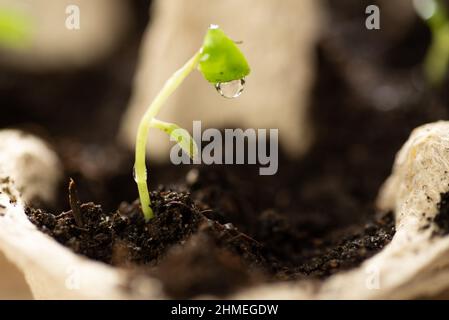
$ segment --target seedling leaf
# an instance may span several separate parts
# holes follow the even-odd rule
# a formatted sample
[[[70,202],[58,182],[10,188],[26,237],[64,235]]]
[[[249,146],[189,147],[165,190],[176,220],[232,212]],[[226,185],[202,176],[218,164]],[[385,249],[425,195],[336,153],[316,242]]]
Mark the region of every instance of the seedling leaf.
[[[156,128],[168,134],[171,140],[176,142],[180,146],[182,150],[187,153],[192,160],[197,156],[198,152],[198,148],[196,143],[187,130],[184,129],[173,123],[165,122],[154,118],[151,122],[151,127]]]
[[[234,41],[227,37],[225,33],[217,26],[211,26],[208,30],[204,39],[201,55],[198,68],[206,79],[208,81],[214,84],[228,82],[246,77],[250,72],[250,68],[245,57]]]

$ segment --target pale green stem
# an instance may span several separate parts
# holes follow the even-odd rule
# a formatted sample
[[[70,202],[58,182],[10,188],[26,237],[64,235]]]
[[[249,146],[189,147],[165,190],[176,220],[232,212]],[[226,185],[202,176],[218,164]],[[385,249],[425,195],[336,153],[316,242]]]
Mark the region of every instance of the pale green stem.
[[[151,104],[142,118],[138,128],[136,140],[135,161],[134,172],[139,194],[142,210],[147,221],[155,216],[151,207],[151,202],[147,184],[146,155],[146,144],[152,119],[157,115],[164,103],[190,73],[192,71],[197,67],[201,54],[199,50],[185,65],[173,74],[171,78],[167,80],[163,87]]]

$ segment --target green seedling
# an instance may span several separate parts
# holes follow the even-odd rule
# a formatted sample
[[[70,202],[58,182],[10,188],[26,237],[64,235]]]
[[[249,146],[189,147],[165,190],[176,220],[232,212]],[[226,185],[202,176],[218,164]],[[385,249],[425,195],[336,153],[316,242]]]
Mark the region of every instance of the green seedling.
[[[0,47],[15,48],[20,48],[25,46],[28,42],[30,38],[32,28],[31,23],[31,19],[25,13],[15,10],[8,8],[4,8],[0,7]]]
[[[192,158],[196,157],[198,149],[194,140],[187,131],[172,123],[169,123],[156,119],[157,114],[170,96],[193,70],[198,69],[207,81],[213,84],[223,96],[231,98],[238,96],[243,89],[244,79],[250,72],[249,66],[243,54],[234,42],[216,25],[211,25],[206,34],[202,46],[186,64],[178,70],[168,79],[143,116],[139,125],[136,138],[135,155],[134,176],[138,189],[142,210],[147,221],[154,217],[147,184],[146,155],[146,146],[149,129],[154,128],[164,131]]]
[[[414,0],[415,8],[417,12],[426,22],[432,34],[432,42],[426,56],[424,63],[424,69],[427,79],[432,85],[437,86],[441,84],[444,79],[449,67],[449,16],[447,10],[441,0]]]

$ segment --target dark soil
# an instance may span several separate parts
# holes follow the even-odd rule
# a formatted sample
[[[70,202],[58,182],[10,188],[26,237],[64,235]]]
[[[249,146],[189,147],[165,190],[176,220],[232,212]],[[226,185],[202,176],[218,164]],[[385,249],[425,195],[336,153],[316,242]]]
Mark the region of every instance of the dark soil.
[[[230,224],[223,225],[207,217],[207,213],[200,212],[187,194],[160,190],[151,194],[155,218],[149,222],[145,222],[138,202],[131,204],[123,203],[118,210],[111,213],[105,213],[100,206],[92,203],[80,204],[76,201],[72,201],[72,210],[56,215],[40,209],[26,209],[30,220],[44,232],[70,248],[75,252],[115,266],[137,268],[161,279],[167,292],[176,298],[187,298],[196,294],[207,293],[224,295],[239,287],[246,285],[256,278],[258,269],[263,270],[270,267],[262,253],[262,246],[255,240],[240,232]]]
[[[406,140],[412,129],[424,123],[449,118],[448,81],[438,90],[427,88],[419,66],[431,38],[424,24],[418,18],[400,35],[385,27],[378,33],[364,30],[364,1],[328,1],[333,21],[332,26],[317,48],[318,65],[317,78],[312,98],[311,119],[315,132],[315,141],[308,153],[300,160],[286,158],[281,149],[279,171],[275,176],[258,176],[258,168],[250,166],[156,166],[150,163],[151,187],[161,184],[166,186],[153,193],[156,218],[148,223],[144,222],[134,201],[137,194],[132,175],[132,152],[116,145],[114,138],[119,121],[129,95],[138,39],[127,45],[103,65],[76,75],[41,75],[38,82],[49,85],[44,96],[24,74],[14,75],[14,86],[9,87],[0,81],[1,105],[8,105],[8,117],[0,119],[3,125],[25,127],[50,138],[64,162],[67,182],[71,176],[78,183],[79,199],[102,204],[87,203],[79,207],[82,224],[76,222],[72,210],[58,214],[69,207],[66,186],[61,186],[60,202],[51,208],[27,210],[31,219],[39,228],[76,252],[106,263],[150,274],[161,280],[167,293],[174,297],[186,298],[201,294],[225,295],[238,289],[265,281],[292,280],[308,278],[321,279],[340,271],[356,267],[365,259],[380,251],[391,239],[394,233],[394,214],[377,212],[374,204],[379,187],[390,173],[395,154]],[[89,93],[78,100],[67,99],[67,88],[78,88]],[[71,100],[70,109],[83,108],[68,114],[50,109]],[[443,231],[448,229],[444,202],[437,223]],[[107,67],[115,63],[128,73],[129,77],[118,77]],[[361,81],[356,75],[370,74],[367,81]],[[23,114],[34,115],[23,122]],[[21,95],[14,94],[19,87]]]
[[[129,263],[156,263],[170,246],[185,240],[188,236],[196,232],[199,224],[203,221],[204,217],[196,210],[188,197],[171,192],[153,193],[153,204],[156,216],[149,224],[145,223],[143,216],[137,205],[123,204],[117,211],[110,213],[104,213],[101,207],[92,203],[81,204],[77,209],[82,221],[80,226],[75,218],[74,209],[56,216],[41,210],[35,210],[29,209],[28,213],[31,221],[60,242],[68,246],[78,253],[85,255],[90,258],[112,264],[119,265]]]
[[[222,224],[213,218],[217,214],[210,210],[200,211],[188,194],[161,190],[151,193],[155,218],[145,223],[138,201],[132,204],[122,203],[118,210],[106,214],[100,206],[93,203],[79,204],[73,181],[69,190],[71,210],[55,215],[44,210],[28,208],[27,213],[30,219],[38,228],[75,252],[95,260],[149,274],[161,280],[167,293],[176,298],[188,298],[201,294],[225,295],[239,288],[264,281],[301,279],[306,276],[323,277],[355,266],[378,251],[391,240],[394,230],[393,214],[380,215],[362,227],[344,231],[322,239],[304,237],[306,226],[289,226],[287,221],[273,211],[266,212],[258,219],[261,225],[260,242],[241,232],[231,223]],[[290,249],[287,241],[297,241],[303,236],[300,252]],[[284,254],[290,254],[292,263],[288,266],[277,259]]]

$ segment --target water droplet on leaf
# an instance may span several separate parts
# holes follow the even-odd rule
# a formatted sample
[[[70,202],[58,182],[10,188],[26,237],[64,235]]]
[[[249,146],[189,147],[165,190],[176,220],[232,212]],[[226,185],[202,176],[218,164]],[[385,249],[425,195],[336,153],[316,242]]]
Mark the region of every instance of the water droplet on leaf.
[[[223,97],[231,99],[234,98],[239,97],[243,91],[244,90],[245,80],[243,77],[242,79],[234,80],[229,82],[217,83],[215,86],[217,90]]]

